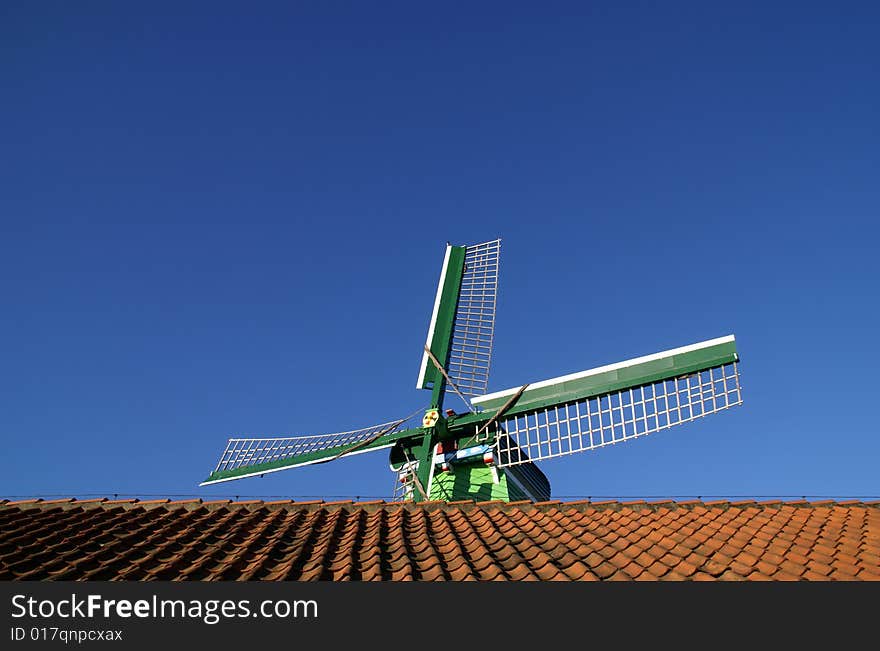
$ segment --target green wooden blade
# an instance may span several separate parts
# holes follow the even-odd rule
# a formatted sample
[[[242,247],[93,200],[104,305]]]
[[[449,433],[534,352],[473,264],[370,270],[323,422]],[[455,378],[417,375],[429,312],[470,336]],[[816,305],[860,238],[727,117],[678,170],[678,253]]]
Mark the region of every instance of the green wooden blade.
[[[448,364],[455,314],[464,266],[466,247],[447,246],[429,328],[426,345],[444,368]],[[418,389],[430,389],[445,380],[429,359],[428,355],[424,352],[416,385]]]
[[[680,376],[738,361],[735,337],[731,335],[575,373],[530,384],[518,401],[508,410],[507,417],[588,397],[603,395],[608,393]],[[478,397],[472,399],[473,404],[488,413],[498,409],[519,389],[514,388]]]

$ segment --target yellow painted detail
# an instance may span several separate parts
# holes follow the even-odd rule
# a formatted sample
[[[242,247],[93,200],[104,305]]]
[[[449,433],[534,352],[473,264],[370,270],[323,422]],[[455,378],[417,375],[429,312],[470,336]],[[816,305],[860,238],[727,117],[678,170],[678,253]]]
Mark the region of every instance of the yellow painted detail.
[[[427,428],[435,426],[439,419],[439,411],[436,409],[429,409],[425,414],[423,418],[422,425]]]

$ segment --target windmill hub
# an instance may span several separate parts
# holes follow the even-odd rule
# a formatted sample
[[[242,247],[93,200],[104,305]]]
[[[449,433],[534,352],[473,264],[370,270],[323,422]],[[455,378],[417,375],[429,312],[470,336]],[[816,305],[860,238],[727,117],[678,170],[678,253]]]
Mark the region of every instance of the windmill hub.
[[[427,428],[434,427],[440,419],[439,409],[429,409],[424,415],[422,421],[422,427]]]
[[[416,387],[432,391],[430,406],[423,414],[420,426],[408,426],[412,416],[357,430],[332,434],[275,438],[230,438],[213,472],[201,485],[230,481],[301,466],[332,461],[348,455],[389,448],[389,465],[396,475],[395,498],[416,500],[547,500],[550,496],[550,483],[534,462],[606,447],[678,425],[742,404],[736,339],[731,335],[487,394],[493,344],[500,249],[500,240],[469,246],[447,244]],[[468,410],[460,414],[442,405],[451,392]]]

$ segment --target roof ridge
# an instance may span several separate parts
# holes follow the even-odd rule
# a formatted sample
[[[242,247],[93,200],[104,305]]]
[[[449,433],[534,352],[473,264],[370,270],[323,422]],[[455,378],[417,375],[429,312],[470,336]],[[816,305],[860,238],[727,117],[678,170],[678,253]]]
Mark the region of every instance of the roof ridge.
[[[536,508],[541,510],[554,509],[599,509],[603,510],[677,508],[689,509],[698,508],[757,508],[761,509],[786,507],[807,508],[830,507],[861,507],[880,508],[880,500],[835,500],[827,499],[810,501],[805,499],[784,500],[776,499],[757,501],[753,499],[704,501],[700,499],[614,500],[579,500],[569,501],[557,500],[537,501],[523,500],[508,502],[500,500],[477,501],[473,500],[415,502],[375,500],[359,501],[345,500],[333,501],[317,500],[297,501],[291,498],[271,500],[256,499],[242,500],[206,498],[195,498],[175,500],[168,498],[141,499],[137,498],[111,499],[107,497],[80,499],[73,497],[49,499],[39,498],[29,498],[16,500],[0,499],[0,508],[34,506],[42,508],[47,506],[72,508],[89,505],[93,507],[127,505],[134,507],[194,507],[223,508],[242,507],[259,508],[268,507],[273,509],[306,507],[311,508],[362,508],[372,510],[395,506],[401,506],[413,509],[499,508],[510,509]]]

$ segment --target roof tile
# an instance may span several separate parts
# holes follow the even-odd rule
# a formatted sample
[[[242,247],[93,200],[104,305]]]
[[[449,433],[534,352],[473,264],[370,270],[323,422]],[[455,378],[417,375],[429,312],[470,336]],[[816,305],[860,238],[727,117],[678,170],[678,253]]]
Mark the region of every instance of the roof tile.
[[[102,500],[0,502],[0,578],[87,580],[137,579],[254,580],[599,580],[741,580],[880,580],[880,508],[866,504],[722,503],[582,503],[433,503],[426,505],[378,502],[298,503],[289,500],[236,502]]]

